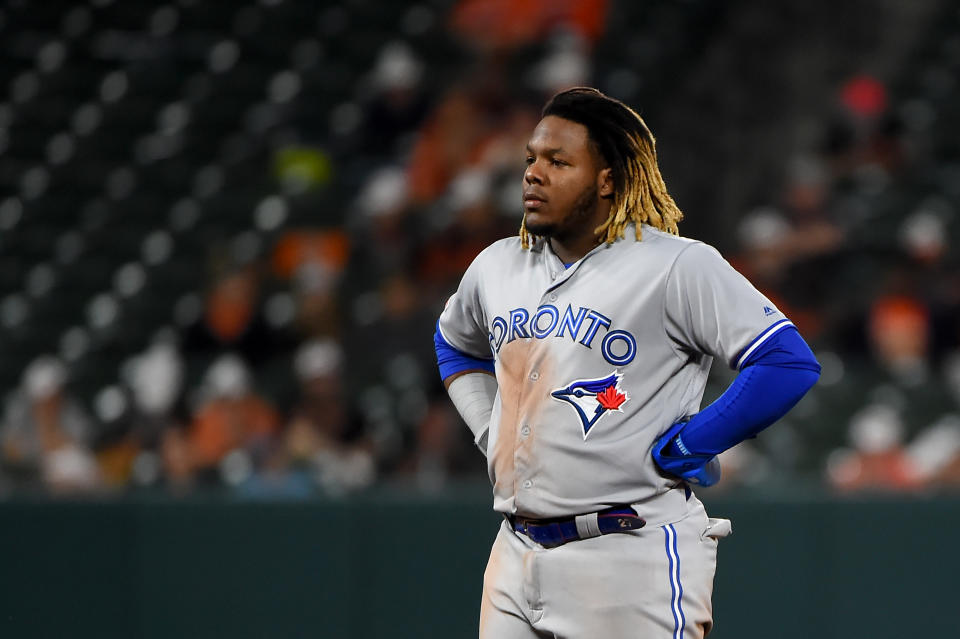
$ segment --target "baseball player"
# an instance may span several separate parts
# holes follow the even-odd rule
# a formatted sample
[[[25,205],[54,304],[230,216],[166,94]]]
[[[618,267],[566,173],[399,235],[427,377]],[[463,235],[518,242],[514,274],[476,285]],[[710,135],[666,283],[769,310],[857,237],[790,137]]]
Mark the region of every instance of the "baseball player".
[[[820,367],[791,322],[710,246],[677,236],[682,214],[667,191],[658,169],[653,136],[634,110],[594,89],[574,88],[552,97],[529,141],[523,184],[524,215],[519,237],[497,241],[473,261],[438,321],[435,341],[440,371],[449,394],[487,458],[496,511],[505,515],[484,574],[479,636],[485,639],[630,637],[654,639],[703,638],[710,630],[717,541],[731,532],[729,520],[709,518],[690,486],[715,484],[721,474],[716,455],[773,423],[788,411],[818,379]],[[727,391],[704,411],[699,408],[709,369],[715,357],[740,372]]]

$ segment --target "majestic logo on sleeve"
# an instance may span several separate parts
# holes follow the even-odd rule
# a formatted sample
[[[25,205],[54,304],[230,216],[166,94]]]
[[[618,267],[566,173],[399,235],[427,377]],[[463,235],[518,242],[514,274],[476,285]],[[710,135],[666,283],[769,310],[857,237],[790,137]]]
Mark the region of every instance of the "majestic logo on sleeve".
[[[609,411],[621,411],[621,406],[630,398],[618,387],[622,376],[616,371],[603,379],[594,379],[576,380],[565,387],[552,391],[552,396],[556,399],[570,404],[576,411],[581,421],[585,440],[595,423]]]

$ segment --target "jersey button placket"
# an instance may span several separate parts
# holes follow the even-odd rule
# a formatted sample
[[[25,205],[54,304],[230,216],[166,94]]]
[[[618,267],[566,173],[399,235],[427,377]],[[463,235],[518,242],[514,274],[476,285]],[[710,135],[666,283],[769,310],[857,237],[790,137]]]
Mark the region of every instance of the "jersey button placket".
[[[529,455],[530,455],[529,447],[533,441],[529,438],[531,431],[530,425],[524,420],[519,423],[519,428],[515,431],[514,464],[516,481],[515,496],[515,504],[521,508],[525,507],[526,500],[522,495],[523,491],[527,491],[533,486],[533,482],[530,478],[531,472]],[[536,383],[540,378],[540,371],[533,370],[528,375],[529,382]]]

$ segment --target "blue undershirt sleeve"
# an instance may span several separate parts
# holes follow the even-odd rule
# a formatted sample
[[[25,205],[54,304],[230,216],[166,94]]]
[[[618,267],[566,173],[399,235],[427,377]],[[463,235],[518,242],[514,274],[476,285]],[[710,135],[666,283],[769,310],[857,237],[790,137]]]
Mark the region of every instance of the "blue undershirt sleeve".
[[[438,324],[434,337],[435,348],[440,376],[444,380],[457,373],[468,370],[483,370],[494,374],[495,370],[493,359],[484,359],[471,356],[458,350],[447,342],[440,331]]]
[[[664,452],[676,455],[716,455],[745,440],[753,437],[787,413],[819,379],[820,367],[809,347],[793,326],[780,330],[754,351],[744,363],[738,376],[726,391],[714,402],[691,418]]]

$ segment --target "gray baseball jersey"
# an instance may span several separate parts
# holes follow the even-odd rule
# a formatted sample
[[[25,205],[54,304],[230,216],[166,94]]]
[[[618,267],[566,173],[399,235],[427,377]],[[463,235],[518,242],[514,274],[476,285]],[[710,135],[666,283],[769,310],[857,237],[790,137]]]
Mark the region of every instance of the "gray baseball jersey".
[[[494,358],[498,387],[486,447],[495,511],[535,518],[551,518],[594,512],[616,504],[635,504],[650,526],[676,521],[688,511],[687,497],[675,479],[658,472],[650,454],[655,439],[684,416],[698,412],[713,357],[737,368],[752,350],[789,321],[710,245],[674,236],[644,225],[642,242],[636,242],[633,226],[627,226],[624,240],[598,246],[567,269],[543,239],[524,251],[518,238],[500,240],[483,251],[470,266],[439,320],[439,330],[450,345],[474,357]]]

